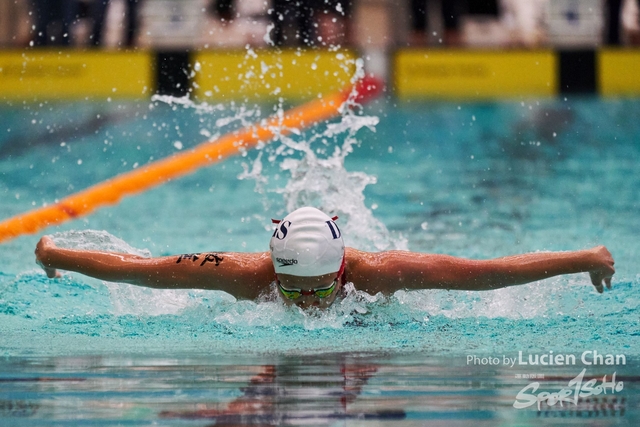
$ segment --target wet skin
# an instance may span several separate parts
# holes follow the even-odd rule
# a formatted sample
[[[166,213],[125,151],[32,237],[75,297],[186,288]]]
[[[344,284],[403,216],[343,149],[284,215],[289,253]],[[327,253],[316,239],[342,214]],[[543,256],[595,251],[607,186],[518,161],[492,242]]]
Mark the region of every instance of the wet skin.
[[[588,273],[597,292],[602,293],[605,287],[610,288],[612,276],[615,272],[613,257],[606,247],[598,246],[593,248],[575,251],[530,253],[485,260],[473,260],[445,255],[393,250],[375,253],[346,248],[345,255],[349,281],[359,289],[372,295],[379,292],[389,295],[398,290],[433,289],[484,291],[525,284],[564,274]],[[50,237],[43,236],[36,247],[36,260],[50,278],[58,277],[58,269],[76,272],[102,280],[126,283],[158,289],[203,289],[224,291],[240,299],[255,299],[269,289],[274,277],[274,268],[269,252],[250,253],[218,252],[149,258],[134,255],[102,251],[58,248]],[[289,289],[317,290],[330,288],[338,272],[320,276],[304,277],[278,274],[282,287]],[[320,298],[316,295],[303,295],[293,300],[283,298],[284,302],[304,307],[326,308],[332,304],[344,283],[337,283],[334,292],[326,298]]]

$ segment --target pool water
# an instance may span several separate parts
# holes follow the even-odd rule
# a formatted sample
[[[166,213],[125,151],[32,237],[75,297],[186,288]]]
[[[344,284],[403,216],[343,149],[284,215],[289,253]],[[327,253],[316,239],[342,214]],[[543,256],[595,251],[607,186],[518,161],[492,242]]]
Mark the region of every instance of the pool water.
[[[482,425],[637,425],[640,419],[638,295],[632,289],[638,285],[640,161],[640,99],[563,98],[487,103],[399,103],[387,98],[335,120],[230,159],[77,220],[0,245],[0,420],[7,425],[215,425],[234,424],[287,425],[315,424]],[[258,301],[239,301],[221,292],[193,290],[161,291],[99,281],[71,273],[50,281],[34,264],[33,249],[41,234],[52,234],[60,246],[103,249],[155,256],[206,251],[266,251],[273,219],[301,205],[314,205],[337,214],[347,245],[367,250],[406,249],[475,258],[487,258],[534,251],[581,249],[605,243],[616,259],[613,290],[597,295],[586,274],[554,278],[523,286],[489,292],[401,291],[391,296],[367,295],[351,285],[342,299],[324,313],[284,307],[273,288]],[[108,178],[265,117],[284,106],[170,104],[155,102],[5,104],[0,107],[0,218],[7,218],[56,200]],[[583,384],[593,377],[607,394],[587,393],[562,405],[543,399],[540,407],[515,408],[518,393],[534,382],[523,394],[572,390],[584,368]],[[532,365],[529,360],[560,360],[576,362]]]

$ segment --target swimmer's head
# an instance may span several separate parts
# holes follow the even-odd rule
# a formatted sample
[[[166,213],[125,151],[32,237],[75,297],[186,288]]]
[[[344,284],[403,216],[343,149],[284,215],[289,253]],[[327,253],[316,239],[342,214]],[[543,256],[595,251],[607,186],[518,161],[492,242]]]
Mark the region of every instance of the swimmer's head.
[[[338,272],[341,268],[345,252],[344,244],[340,230],[332,218],[317,209],[309,207],[303,207],[292,212],[279,222],[270,242],[270,253],[276,274],[282,274],[305,277],[316,277]]]

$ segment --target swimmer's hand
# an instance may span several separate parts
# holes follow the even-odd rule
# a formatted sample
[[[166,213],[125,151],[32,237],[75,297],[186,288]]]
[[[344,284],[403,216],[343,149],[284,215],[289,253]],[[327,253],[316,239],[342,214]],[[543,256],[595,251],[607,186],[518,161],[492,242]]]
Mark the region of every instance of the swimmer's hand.
[[[50,259],[51,253],[57,249],[55,244],[52,239],[48,236],[43,236],[38,243],[35,250],[36,262],[40,267],[42,267],[46,274],[50,278],[57,278],[61,277],[60,272],[50,266]]]
[[[592,266],[589,270],[591,281],[598,293],[603,293],[604,285],[609,289],[611,289],[611,281],[612,277],[615,272],[614,265],[614,260],[611,254],[605,246],[598,246],[589,250],[593,258],[591,262]]]

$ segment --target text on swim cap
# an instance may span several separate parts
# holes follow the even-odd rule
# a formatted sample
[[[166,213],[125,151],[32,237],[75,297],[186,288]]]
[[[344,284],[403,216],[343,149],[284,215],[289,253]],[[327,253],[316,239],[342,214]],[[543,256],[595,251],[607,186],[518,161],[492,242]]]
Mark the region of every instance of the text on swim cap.
[[[287,235],[290,227],[292,223],[289,221],[282,221],[276,228],[274,232],[272,237],[274,237],[279,240],[283,240]],[[332,235],[333,239],[339,239],[341,236],[341,232],[339,228],[335,222],[331,220],[327,220],[326,222]]]
[[[337,239],[341,237],[341,232],[338,227],[336,223],[330,220],[327,220],[326,222],[332,234],[333,238],[333,239]]]
[[[289,221],[282,221],[275,230],[273,236],[279,240],[283,240],[286,236],[288,232],[288,228],[291,224],[291,222]]]

